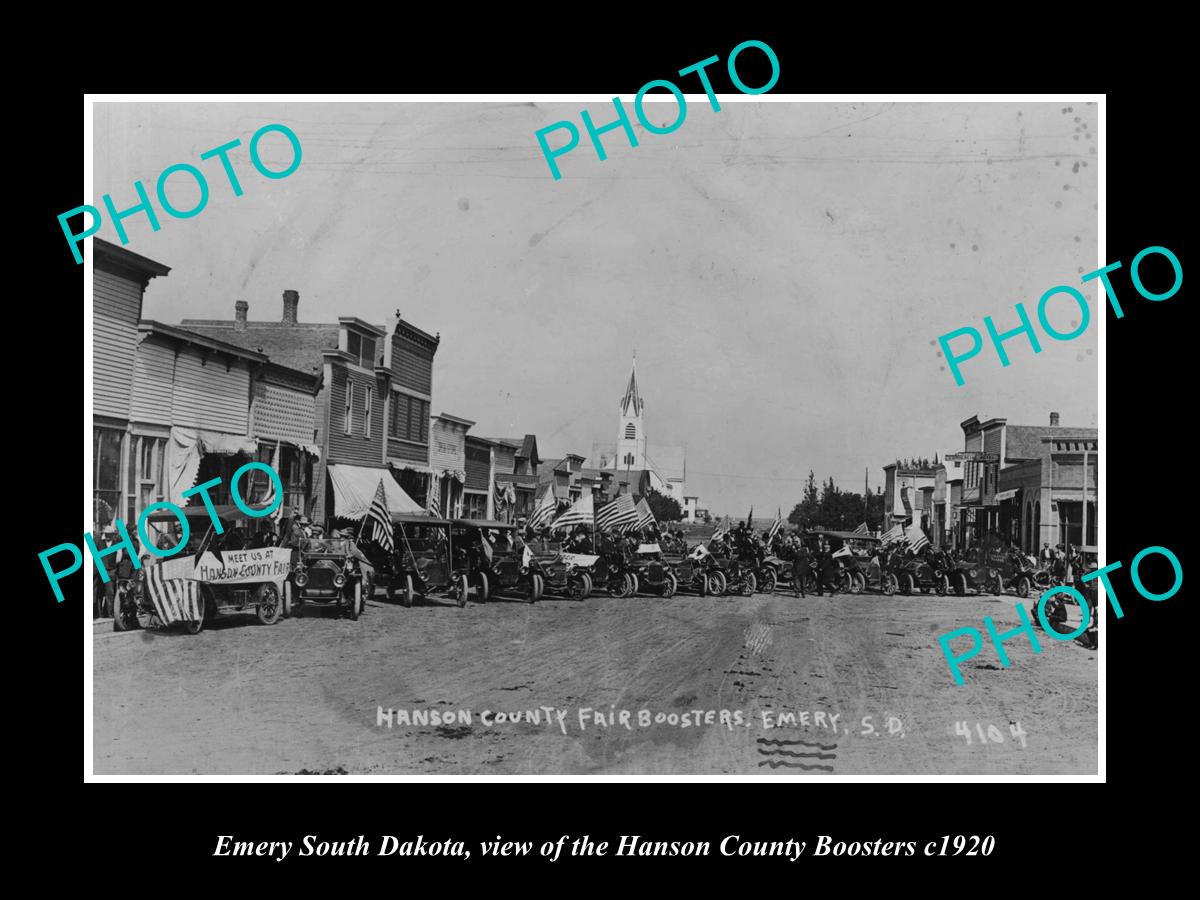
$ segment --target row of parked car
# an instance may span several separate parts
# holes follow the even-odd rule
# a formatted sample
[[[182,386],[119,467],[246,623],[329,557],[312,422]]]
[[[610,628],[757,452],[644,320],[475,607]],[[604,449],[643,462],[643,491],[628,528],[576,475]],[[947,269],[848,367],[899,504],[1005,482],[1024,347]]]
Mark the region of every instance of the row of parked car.
[[[619,599],[645,594],[669,598],[681,592],[700,596],[745,595],[786,590],[800,593],[792,561],[767,552],[741,553],[714,544],[715,553],[678,544],[638,543],[625,536],[600,534],[580,546],[543,537],[523,542],[516,525],[502,522],[398,514],[394,521],[394,548],[388,555],[339,532],[306,537],[289,546],[273,546],[274,531],[232,506],[215,508],[223,533],[215,534],[207,510],[186,508],[192,528],[183,557],[203,551],[228,560],[247,549],[262,569],[286,572],[286,576],[230,582],[223,575],[196,579],[203,610],[202,621],[187,623],[193,633],[221,612],[253,612],[262,624],[273,624],[304,604],[335,607],[354,620],[365,612],[365,601],[382,588],[389,600],[411,607],[418,599],[449,600],[460,606],[501,596],[534,602],[546,596],[582,600],[598,591]],[[856,533],[819,531],[804,536],[833,550],[834,571],[818,571],[817,562],[804,574],[806,592],[815,590],[819,578],[847,595],[873,590],[885,595],[927,592],[939,594],[1002,593],[1010,588],[1023,598],[1050,585],[1050,576],[1031,559],[1014,553],[995,558],[957,559],[939,551],[910,554],[881,552],[876,538]],[[155,623],[160,611],[149,584],[152,559],[147,554],[144,568],[135,570],[127,559],[110,564],[110,582],[96,584],[97,615],[112,615],[116,631]],[[172,512],[150,517],[150,524],[166,532],[175,522]]]

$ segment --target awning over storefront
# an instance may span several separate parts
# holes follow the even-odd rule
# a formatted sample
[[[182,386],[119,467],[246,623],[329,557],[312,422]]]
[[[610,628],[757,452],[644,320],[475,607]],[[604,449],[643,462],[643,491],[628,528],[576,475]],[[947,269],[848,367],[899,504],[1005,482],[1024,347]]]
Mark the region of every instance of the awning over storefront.
[[[1084,498],[1084,491],[1080,488],[1074,489],[1056,489],[1052,490],[1052,500],[1056,502],[1081,502]],[[1097,498],[1097,490],[1093,487],[1089,487],[1087,494],[1088,501],[1094,503]]]
[[[1010,490],[1002,491],[995,495],[995,499],[997,502],[1014,499],[1020,492],[1020,489],[1014,489]]]
[[[388,462],[391,467],[398,470],[408,470],[422,474],[434,474],[434,470],[429,466],[425,464],[390,458]]]
[[[195,483],[202,456],[208,454],[231,456],[241,452],[253,458],[257,455],[257,441],[244,435],[172,427],[166,453],[167,489],[167,499],[182,507],[185,503],[182,492],[192,487]]]
[[[334,516],[351,519],[359,519],[365,516],[382,480],[389,512],[393,514],[410,513],[420,514],[425,511],[400,487],[387,469],[337,464],[330,464],[327,468],[334,493]]]

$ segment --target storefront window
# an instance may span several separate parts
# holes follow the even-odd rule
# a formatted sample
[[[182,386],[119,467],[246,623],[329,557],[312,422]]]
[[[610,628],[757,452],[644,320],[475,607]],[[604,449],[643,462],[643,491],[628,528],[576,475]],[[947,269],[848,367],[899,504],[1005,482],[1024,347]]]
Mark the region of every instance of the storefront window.
[[[467,493],[464,496],[464,509],[463,514],[465,518],[472,519],[486,519],[487,498],[487,494]]]
[[[96,525],[107,524],[119,515],[121,504],[121,454],[124,432],[116,429],[96,427],[94,431],[93,462],[93,484]]]

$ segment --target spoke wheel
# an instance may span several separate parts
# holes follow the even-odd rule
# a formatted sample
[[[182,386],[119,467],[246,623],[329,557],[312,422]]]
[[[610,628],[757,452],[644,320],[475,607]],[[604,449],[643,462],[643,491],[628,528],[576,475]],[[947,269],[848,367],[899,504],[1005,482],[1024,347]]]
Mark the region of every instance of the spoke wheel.
[[[724,595],[728,589],[728,579],[723,571],[719,569],[712,571],[718,582],[719,586],[713,593],[720,595]]]
[[[772,568],[766,566],[761,573],[761,592],[769,594],[775,592],[778,581],[776,574]]]
[[[1025,599],[1029,597],[1031,589],[1030,581],[1028,577],[1022,576],[1018,579],[1016,587],[1017,594],[1020,598]]]
[[[850,594],[858,594],[862,592],[866,585],[866,580],[864,575],[860,572],[850,572],[851,579]]]
[[[356,581],[354,588],[349,611],[352,620],[358,620],[362,613],[363,609],[363,605],[362,586],[361,581]]]
[[[674,596],[678,587],[678,583],[676,577],[673,572],[666,572],[662,589],[662,596],[665,598],[670,598]]]
[[[278,590],[274,584],[265,584],[259,589],[256,610],[256,614],[261,624],[266,625],[272,625],[279,621],[282,611],[282,605]]]
[[[456,581],[456,598],[458,607],[461,608],[465,607],[469,591],[468,575],[462,574]]]
[[[406,574],[405,579],[405,584],[403,598],[403,604],[407,609],[412,607],[415,594],[411,574]]]
[[[743,596],[751,596],[757,591],[757,580],[754,573],[747,571],[744,575],[741,592]]]
[[[900,593],[905,596],[911,595],[914,585],[914,581],[912,575],[907,572],[903,572],[898,579]]]

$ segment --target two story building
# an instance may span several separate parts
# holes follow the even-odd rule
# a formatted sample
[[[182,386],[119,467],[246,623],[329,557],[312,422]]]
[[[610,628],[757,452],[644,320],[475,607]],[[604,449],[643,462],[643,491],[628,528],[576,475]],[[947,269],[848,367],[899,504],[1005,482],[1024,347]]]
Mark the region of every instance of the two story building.
[[[142,496],[162,497],[163,457],[168,432],[157,433],[144,446],[130,428],[135,359],[145,291],[151,279],[168,275],[169,267],[99,238],[93,238],[93,326],[92,413],[93,417],[92,458],[93,523],[96,528],[110,524],[115,517],[134,522]],[[143,481],[149,482],[148,491],[144,491]]]

